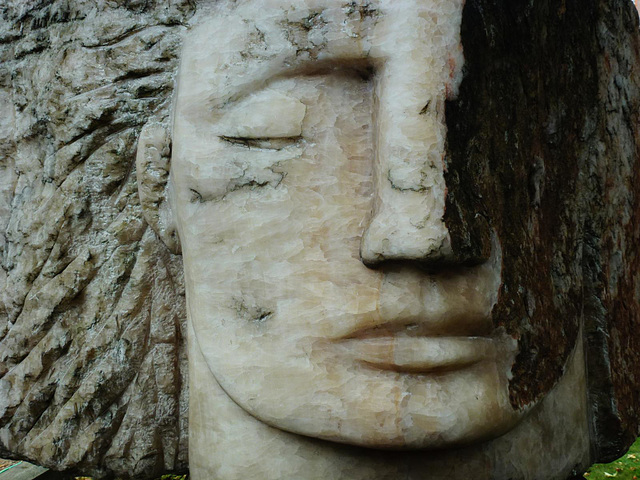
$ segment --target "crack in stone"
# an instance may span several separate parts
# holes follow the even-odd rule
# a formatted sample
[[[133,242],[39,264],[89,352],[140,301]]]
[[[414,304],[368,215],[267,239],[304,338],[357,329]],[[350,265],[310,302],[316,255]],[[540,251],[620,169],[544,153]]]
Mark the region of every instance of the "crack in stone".
[[[272,316],[273,312],[267,311],[266,311],[260,314],[257,318],[252,319],[253,322],[258,324],[262,323],[266,321]]]
[[[288,173],[274,170],[279,165],[279,161],[272,166],[264,168],[273,174],[276,178],[261,180],[252,176],[247,176],[247,169],[244,169],[242,175],[229,180],[223,193],[208,195],[204,195],[196,189],[190,188],[191,195],[190,203],[197,203],[218,202],[224,200],[230,194],[242,190],[254,190],[270,186],[275,190],[282,182]]]
[[[419,115],[425,115],[430,107],[431,101],[430,99],[421,110],[419,113]]]
[[[416,192],[423,192],[427,190],[426,186],[422,185],[407,187],[402,187],[396,184],[392,178],[392,172],[390,168],[387,174],[387,178],[390,184],[392,189],[403,192],[411,191]]]
[[[380,16],[380,11],[369,3],[360,4],[355,1],[351,1],[351,2],[344,4],[343,8],[347,14],[347,15],[351,15],[355,13],[359,13],[362,18],[375,18]]]
[[[265,33],[261,30],[255,25],[253,25],[254,31],[247,36],[249,41],[246,48],[238,53],[242,58],[246,60],[250,58],[259,58],[264,55],[257,54],[259,50],[263,52],[269,51],[266,40]]]
[[[322,49],[326,44],[326,39],[323,40],[322,44],[316,45],[310,39],[311,31],[324,28],[327,24],[323,17],[324,10],[317,10],[311,12],[308,16],[298,21],[284,21],[280,23],[285,32],[287,39],[296,50],[296,57],[305,53],[315,60],[318,56],[318,51]]]
[[[255,305],[247,305],[247,304],[244,298],[235,298],[234,301],[235,302],[234,309],[238,315],[238,317],[256,325],[262,325],[270,319],[274,312],[261,306]]]
[[[307,17],[303,19],[299,22],[291,23],[293,25],[299,25],[303,30],[310,31],[318,26],[322,26],[326,25],[326,21],[322,20],[322,11],[317,12],[313,12]]]
[[[297,146],[299,145],[303,138],[302,136],[284,137],[258,137],[254,138],[244,137],[235,137],[222,135],[218,138],[228,143],[245,147],[251,149],[264,150],[279,151],[288,147]]]
[[[190,203],[204,203],[203,197],[201,193],[196,190],[192,188],[191,187],[190,191],[192,195],[190,199]]]

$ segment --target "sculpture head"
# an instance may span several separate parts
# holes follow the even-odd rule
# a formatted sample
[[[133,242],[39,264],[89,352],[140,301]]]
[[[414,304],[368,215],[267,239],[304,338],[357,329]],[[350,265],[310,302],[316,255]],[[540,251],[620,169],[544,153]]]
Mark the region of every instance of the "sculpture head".
[[[559,380],[578,337],[580,310],[572,296],[581,289],[576,268],[580,202],[572,198],[579,171],[549,168],[558,195],[567,201],[567,209],[539,207],[545,165],[534,157],[526,165],[500,165],[491,158],[471,159],[447,158],[445,104],[458,94],[463,62],[460,35],[463,2],[414,0],[360,4],[328,1],[296,2],[248,2],[225,4],[202,16],[185,40],[174,103],[170,177],[165,199],[175,227],[161,220],[157,230],[171,245],[177,229],[184,261],[188,316],[194,332],[194,344],[201,352],[214,379],[235,403],[264,423],[292,433],[359,446],[408,449],[449,447],[494,438],[511,429]],[[165,133],[151,125],[139,143],[138,174],[155,184],[165,176],[145,176],[154,155],[167,147]],[[538,236],[541,215],[565,231],[560,239]],[[511,219],[507,193],[495,200],[491,195],[503,188],[506,173],[519,208]],[[526,379],[514,378],[513,365],[519,352],[525,368],[534,367]],[[150,207],[150,222],[158,221],[158,199],[146,202],[143,179],[141,197]],[[546,250],[522,259],[542,241]],[[553,345],[530,344],[546,338],[553,338]]]
[[[266,15],[251,1],[204,19],[185,39],[175,102],[171,167],[172,199],[184,259],[189,316],[198,343],[216,380],[232,399],[261,421],[294,433],[362,446],[415,448],[447,446],[499,435],[512,426],[520,414],[509,404],[508,379],[516,342],[490,320],[500,284],[500,246],[497,241],[483,259],[455,257],[444,219],[446,188],[443,174],[445,150],[444,102],[458,89],[462,59],[458,35],[463,3],[447,1],[371,2],[364,7],[336,2],[271,2]]]

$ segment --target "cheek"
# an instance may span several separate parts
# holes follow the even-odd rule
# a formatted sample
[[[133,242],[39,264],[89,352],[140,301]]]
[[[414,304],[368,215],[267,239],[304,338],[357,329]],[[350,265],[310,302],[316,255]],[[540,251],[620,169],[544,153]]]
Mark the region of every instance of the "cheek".
[[[371,208],[370,165],[363,161],[348,162],[340,148],[332,147],[321,148],[317,145],[305,151],[305,156],[278,163],[277,167],[251,172],[251,169],[240,170],[238,176],[223,178],[215,175],[207,176],[184,175],[176,197],[182,243],[186,260],[204,262],[210,259],[237,267],[253,262],[268,267],[269,262],[282,269],[284,265],[300,265],[305,261],[317,268],[332,268],[319,266],[317,262],[328,262],[359,261],[359,244],[363,229]],[[218,169],[238,161],[237,157],[230,156],[224,164],[218,157]]]
[[[348,160],[344,151],[332,140],[308,146],[303,156],[280,163],[284,178],[278,184],[248,185],[229,192],[217,200],[189,201],[180,203],[180,231],[190,302],[209,312],[216,312],[218,328],[249,329],[249,334],[257,324],[274,332],[281,328],[296,326],[297,334],[286,330],[286,335],[323,335],[332,328],[329,324],[344,315],[371,312],[376,309],[380,273],[366,268],[360,260],[359,251],[361,235],[371,208],[371,161],[362,155]],[[235,319],[225,326],[221,325],[223,317]],[[192,188],[193,183],[185,182],[184,188]],[[264,316],[269,317],[268,323],[259,319]]]
[[[175,202],[189,288],[213,309],[242,295],[258,306],[278,304],[278,311],[290,312],[294,322],[302,315],[321,318],[333,315],[337,305],[346,305],[354,299],[373,298],[379,282],[379,274],[366,269],[359,259],[360,239],[371,212],[372,198],[373,143],[370,129],[371,115],[368,90],[363,87],[362,81],[341,76],[334,79],[318,78],[302,79],[298,81],[314,83],[298,91],[307,106],[302,139],[294,146],[277,149],[251,148],[226,144],[214,135],[207,135],[195,128],[181,128],[182,135],[174,145],[172,172],[176,189]]]

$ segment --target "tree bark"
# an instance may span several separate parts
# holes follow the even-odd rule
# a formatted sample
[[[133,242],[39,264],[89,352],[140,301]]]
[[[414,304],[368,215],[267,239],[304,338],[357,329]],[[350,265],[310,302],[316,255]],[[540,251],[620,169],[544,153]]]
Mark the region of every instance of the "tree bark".
[[[498,234],[503,254],[503,282],[498,309],[494,313],[495,321],[521,342],[510,386],[513,407],[527,406],[548,392],[562,375],[564,364],[578,335],[584,335],[586,348],[593,459],[604,463],[621,455],[637,436],[640,417],[640,372],[638,328],[640,324],[640,145],[639,141],[640,83],[640,42],[637,12],[630,1],[561,0],[509,1],[469,0],[465,6],[462,35],[465,57],[465,76],[458,98],[447,105],[448,140],[447,179],[448,191],[446,221],[458,250],[471,249],[481,232],[479,218]]]

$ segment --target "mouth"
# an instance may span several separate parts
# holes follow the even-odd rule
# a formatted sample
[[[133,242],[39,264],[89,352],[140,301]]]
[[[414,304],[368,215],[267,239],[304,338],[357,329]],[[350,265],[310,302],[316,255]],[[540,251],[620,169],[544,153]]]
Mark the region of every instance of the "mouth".
[[[497,351],[494,339],[483,337],[415,337],[399,335],[373,338],[351,339],[343,341],[339,345],[344,354],[367,367],[376,369],[410,373],[443,373],[449,371],[462,369],[483,361],[495,358]]]
[[[441,373],[466,368],[480,362],[496,358],[498,348],[495,339],[488,336],[480,336],[470,332],[466,335],[455,333],[451,336],[434,334],[426,335],[419,325],[410,324],[400,328],[396,326],[379,326],[361,331],[343,338],[336,343],[342,354],[367,368],[417,374]]]

